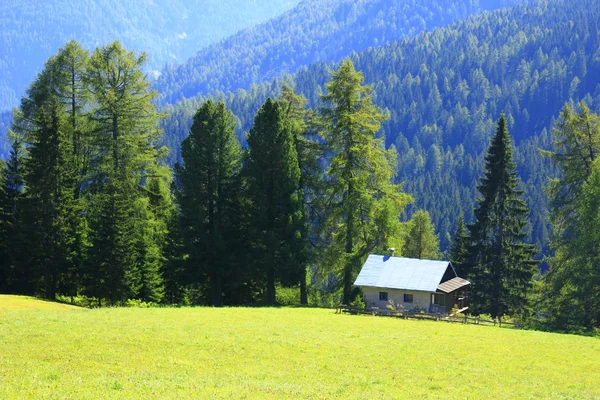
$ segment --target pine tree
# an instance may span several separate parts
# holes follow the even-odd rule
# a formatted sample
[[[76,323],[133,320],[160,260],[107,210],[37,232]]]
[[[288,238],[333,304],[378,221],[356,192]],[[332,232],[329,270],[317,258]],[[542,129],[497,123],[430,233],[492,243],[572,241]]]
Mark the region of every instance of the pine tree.
[[[112,303],[139,296],[145,282],[158,282],[161,278],[154,262],[149,262],[147,256],[154,258],[159,257],[161,244],[146,237],[148,227],[156,216],[149,210],[148,187],[149,178],[154,177],[168,181],[170,173],[159,161],[165,152],[160,146],[161,133],[158,127],[159,115],[152,101],[156,96],[156,92],[150,90],[150,84],[143,71],[146,54],[137,55],[124,49],[119,42],[96,49],[90,59],[84,81],[89,86],[94,107],[91,114],[95,139],[90,166],[89,200],[90,236],[91,247],[86,274],[86,286],[88,294],[99,299],[106,298]]]
[[[210,99],[197,110],[189,136],[182,142],[182,151],[183,165],[176,165],[175,170],[177,181],[176,195],[181,215],[185,251],[189,256],[185,263],[188,274],[197,283],[208,281],[210,303],[214,306],[223,306],[224,285],[239,271],[235,255],[238,251],[240,202],[239,198],[241,190],[240,173],[242,158],[242,151],[235,132],[235,118],[222,102],[216,104]]]
[[[536,250],[534,246],[524,243],[526,236],[525,229],[529,212],[523,199],[523,191],[518,189],[520,183],[516,171],[511,141],[508,131],[506,119],[503,114],[498,123],[497,131],[491,142],[486,159],[485,172],[478,187],[481,196],[475,214],[476,221],[469,225],[470,243],[468,249],[472,283],[470,301],[475,313],[489,313],[494,318],[506,315],[524,314],[527,310],[527,296],[537,264],[533,259]]]
[[[458,220],[457,226],[452,243],[450,248],[449,259],[451,262],[458,275],[465,278],[471,275],[468,266],[468,248],[469,238],[466,231],[463,214],[461,213]]]
[[[399,186],[392,183],[397,154],[393,149],[385,151],[383,139],[375,138],[386,116],[373,104],[372,87],[362,85],[364,78],[362,73],[355,71],[353,63],[349,58],[341,63],[339,70],[333,72],[331,81],[326,84],[327,93],[321,97],[326,106],[320,109],[323,120],[323,132],[331,157],[328,173],[329,194],[331,199],[327,224],[332,240],[332,247],[327,262],[342,267],[343,300],[347,305],[352,299],[352,284],[363,259],[371,250],[381,248],[391,240],[389,231],[379,229],[375,221],[386,227],[398,224],[399,216],[406,204],[410,201],[410,197],[402,193]]]
[[[278,281],[285,286],[296,285],[300,280],[306,267],[304,257],[297,258],[297,251],[303,247],[302,240],[303,219],[302,190],[300,186],[301,173],[298,164],[297,154],[291,125],[281,104],[268,99],[255,117],[254,124],[248,136],[249,150],[244,173],[248,180],[248,196],[250,200],[253,218],[254,244],[257,267],[266,280],[266,303],[273,306],[276,302],[275,286]]]
[[[412,218],[409,224],[410,226],[404,246],[402,255],[410,258],[427,259],[434,260],[439,259],[440,254],[439,249],[439,239],[428,212],[424,210],[419,210]]]

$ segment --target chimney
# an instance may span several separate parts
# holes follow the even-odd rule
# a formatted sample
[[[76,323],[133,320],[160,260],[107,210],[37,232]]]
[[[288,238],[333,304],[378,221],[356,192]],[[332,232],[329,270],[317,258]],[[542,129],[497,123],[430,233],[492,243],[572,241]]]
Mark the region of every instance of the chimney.
[[[389,253],[390,257],[394,257],[395,252],[395,248],[389,248]]]

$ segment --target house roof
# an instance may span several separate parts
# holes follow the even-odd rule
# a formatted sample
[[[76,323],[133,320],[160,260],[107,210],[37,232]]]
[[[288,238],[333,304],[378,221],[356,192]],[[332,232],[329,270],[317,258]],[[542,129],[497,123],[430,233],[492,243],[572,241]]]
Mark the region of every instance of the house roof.
[[[441,261],[414,259],[370,254],[354,284],[358,286],[431,292],[436,292],[448,268],[450,267],[454,276],[457,276],[449,261]]]
[[[440,284],[439,285],[437,289],[445,293],[450,293],[454,291],[470,284],[470,282],[464,279],[459,277],[456,277],[452,279],[444,282]]]

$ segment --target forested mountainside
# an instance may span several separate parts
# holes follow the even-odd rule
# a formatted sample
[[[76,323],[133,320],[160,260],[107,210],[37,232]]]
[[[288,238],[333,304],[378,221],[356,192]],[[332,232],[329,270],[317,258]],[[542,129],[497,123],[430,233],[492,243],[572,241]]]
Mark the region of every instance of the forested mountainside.
[[[217,90],[232,91],[297,71],[301,67],[310,63],[338,61],[352,52],[362,50],[406,37],[413,37],[420,32],[449,24],[485,10],[491,10],[521,2],[526,0],[414,0],[400,1],[378,0],[304,0],[298,6],[279,17],[255,27],[246,29],[227,39],[202,50],[183,65],[166,68],[155,86],[160,92],[162,101],[170,103],[199,94],[210,94]]]
[[[17,105],[27,86],[42,68],[45,60],[71,39],[76,39],[86,48],[118,40],[132,50],[145,51],[149,54],[149,69],[160,70],[168,63],[182,62],[202,48],[242,29],[259,23],[278,15],[297,4],[300,0],[234,0],[225,2],[216,0],[57,0],[50,1],[37,0],[12,0],[0,2],[0,93],[0,112]]]
[[[476,192],[476,185],[482,169],[484,153],[495,128],[495,122],[502,112],[506,114],[516,147],[515,157],[531,211],[531,240],[541,248],[548,244],[547,201],[543,189],[549,176],[554,173],[551,164],[539,154],[538,148],[550,148],[550,131],[563,104],[570,100],[584,99],[596,111],[600,106],[600,32],[597,22],[600,18],[600,4],[593,0],[582,0],[574,3],[563,0],[543,0],[535,3],[478,15],[454,25],[351,55],[357,68],[363,71],[367,82],[374,84],[377,103],[389,111],[390,119],[382,126],[387,145],[395,145],[399,153],[398,180],[405,182],[405,189],[416,198],[413,208],[426,208],[431,214],[441,239],[442,248],[446,248],[460,212],[471,221]],[[241,90],[234,94],[217,93],[216,97],[224,100],[237,116],[240,132],[247,131],[257,110],[268,96],[278,96],[282,80],[276,79],[268,84],[252,86],[248,91]],[[192,115],[202,100],[196,97],[165,108],[171,116],[164,123],[166,139],[172,150],[172,160],[178,159],[179,142],[188,134]],[[318,97],[331,71],[331,64],[319,63],[302,69],[296,75],[284,78],[294,82],[297,91],[308,97],[311,107],[319,104]]]

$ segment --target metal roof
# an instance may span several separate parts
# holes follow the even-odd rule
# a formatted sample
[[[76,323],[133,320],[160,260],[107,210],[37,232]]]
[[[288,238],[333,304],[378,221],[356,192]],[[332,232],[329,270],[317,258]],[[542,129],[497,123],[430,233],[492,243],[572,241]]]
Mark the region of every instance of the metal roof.
[[[354,285],[359,286],[432,292],[436,292],[441,281],[448,267],[452,268],[455,277],[456,275],[449,261],[441,261],[414,259],[370,254],[354,284]]]
[[[458,277],[457,277],[450,280],[444,282],[440,284],[437,288],[439,290],[445,293],[450,293],[460,288],[465,286],[470,285],[470,282],[462,278]]]

